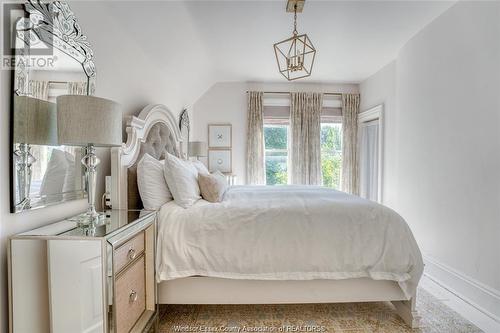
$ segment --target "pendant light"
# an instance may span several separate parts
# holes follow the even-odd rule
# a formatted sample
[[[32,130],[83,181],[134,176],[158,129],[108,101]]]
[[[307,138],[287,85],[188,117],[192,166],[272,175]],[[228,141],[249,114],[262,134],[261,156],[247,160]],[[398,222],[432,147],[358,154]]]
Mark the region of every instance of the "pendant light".
[[[294,29],[291,37],[274,44],[274,49],[279,71],[286,79],[290,81],[310,76],[312,72],[316,51],[312,43],[307,34],[303,34],[299,35],[297,29],[297,11],[301,12],[305,0],[289,0],[287,6],[287,12],[293,11],[294,15]]]

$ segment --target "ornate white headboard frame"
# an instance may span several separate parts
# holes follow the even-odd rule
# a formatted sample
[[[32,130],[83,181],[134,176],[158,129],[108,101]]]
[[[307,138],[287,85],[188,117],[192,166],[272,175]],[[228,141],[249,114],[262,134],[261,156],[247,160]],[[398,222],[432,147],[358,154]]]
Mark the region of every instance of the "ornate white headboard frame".
[[[132,116],[127,122],[126,132],[127,134],[127,142],[120,147],[111,149],[111,172],[112,176],[111,187],[111,203],[113,209],[128,209],[129,185],[129,169],[135,166],[141,156],[141,151],[143,146],[148,144],[148,135],[154,126],[165,126],[168,133],[169,144],[173,144],[179,155],[183,156],[182,147],[182,137],[175,117],[167,107],[161,104],[154,104],[146,106],[137,116]]]

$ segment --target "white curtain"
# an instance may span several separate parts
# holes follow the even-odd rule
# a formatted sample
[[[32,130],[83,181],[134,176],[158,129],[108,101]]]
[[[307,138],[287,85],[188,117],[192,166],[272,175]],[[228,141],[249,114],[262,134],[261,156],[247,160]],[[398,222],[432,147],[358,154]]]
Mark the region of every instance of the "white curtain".
[[[360,175],[359,179],[360,189],[359,193],[361,197],[378,202],[378,190],[379,144],[379,120],[375,120],[361,124],[360,129],[361,133],[360,134]]]
[[[264,143],[263,116],[263,92],[248,92],[247,95],[248,122],[247,133],[247,168],[246,183],[253,185],[260,185],[265,184],[265,180]]]
[[[69,95],[87,95],[87,84],[84,82],[67,82],[67,90]]]
[[[342,182],[341,187],[343,191],[357,195],[359,192],[358,151],[358,118],[360,99],[360,94],[342,94],[342,125],[343,135],[342,158]]]
[[[290,140],[290,155],[289,159],[290,175],[290,181],[292,184],[315,185],[321,185],[322,181],[321,172],[321,151],[320,142],[321,114],[323,94],[319,93],[291,93],[290,122],[291,135]]]
[[[29,88],[29,94],[31,97],[43,100],[48,101],[49,89],[49,82],[47,81],[42,81],[30,80],[28,90]]]

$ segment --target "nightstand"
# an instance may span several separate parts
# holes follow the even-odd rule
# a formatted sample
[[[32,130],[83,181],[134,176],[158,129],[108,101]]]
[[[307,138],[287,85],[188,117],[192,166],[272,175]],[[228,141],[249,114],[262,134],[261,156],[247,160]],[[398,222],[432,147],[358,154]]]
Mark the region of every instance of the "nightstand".
[[[106,213],[106,218],[95,228],[77,227],[77,219],[69,219],[13,236],[9,242],[9,302],[10,332],[52,332],[56,333],[79,332],[109,332],[118,333],[146,331],[157,325],[157,296],[155,278],[156,222],[156,212],[133,210],[111,210]]]

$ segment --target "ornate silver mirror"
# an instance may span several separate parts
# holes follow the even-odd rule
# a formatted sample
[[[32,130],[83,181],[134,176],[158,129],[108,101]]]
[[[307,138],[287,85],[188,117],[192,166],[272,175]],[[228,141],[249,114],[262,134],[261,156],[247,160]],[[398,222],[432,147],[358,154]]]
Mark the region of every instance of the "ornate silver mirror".
[[[15,19],[12,38],[15,51],[13,77],[13,95],[11,107],[11,212],[18,212],[82,198],[85,196],[84,175],[80,161],[84,154],[80,148],[58,145],[57,138],[56,96],[74,94],[85,95],[94,93],[96,73],[93,61],[93,52],[74,15],[67,3],[60,1],[46,2],[30,0],[24,4],[22,15]]]

